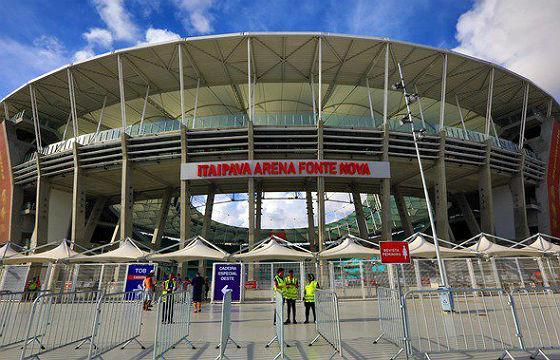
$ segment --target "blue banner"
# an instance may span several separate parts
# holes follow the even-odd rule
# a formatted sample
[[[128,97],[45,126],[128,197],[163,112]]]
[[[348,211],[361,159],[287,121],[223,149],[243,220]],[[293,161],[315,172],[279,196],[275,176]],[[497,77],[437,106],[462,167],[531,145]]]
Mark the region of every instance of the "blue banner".
[[[213,301],[223,301],[223,295],[222,290],[226,285],[227,288],[232,290],[232,301],[240,301],[241,273],[241,264],[232,264],[224,263],[222,264],[216,263],[213,274]]]
[[[126,279],[125,292],[136,290],[140,290],[143,289],[143,282],[147,275],[151,272],[155,271],[155,264],[130,264],[128,267],[127,275]]]

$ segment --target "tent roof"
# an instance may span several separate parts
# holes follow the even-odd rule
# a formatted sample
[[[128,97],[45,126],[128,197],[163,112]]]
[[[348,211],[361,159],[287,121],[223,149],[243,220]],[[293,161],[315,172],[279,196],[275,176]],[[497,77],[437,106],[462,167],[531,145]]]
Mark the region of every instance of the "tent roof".
[[[555,244],[551,242],[544,237],[540,233],[533,237],[536,239],[521,250],[528,250],[532,251],[537,250],[546,253],[560,253],[560,245]]]
[[[12,244],[8,243],[7,243],[1,247],[0,248],[0,260],[3,260],[9,257],[20,255],[23,255],[21,254],[13,248]]]
[[[475,244],[468,247],[471,250],[484,255],[493,256],[533,256],[541,254],[537,249],[529,249],[525,248],[521,249],[512,248],[497,244],[493,242],[488,239],[487,235],[481,233],[479,240]]]
[[[134,242],[133,240],[127,238],[126,240],[122,241],[117,249],[109,251],[108,252],[90,256],[84,255],[80,255],[75,257],[70,260],[76,262],[125,262],[138,260],[138,259],[147,257],[149,253],[140,249]]]
[[[355,237],[351,235],[348,235],[342,238],[339,244],[329,249],[323,251],[319,253],[319,257],[323,259],[351,258],[358,258],[369,259],[373,256],[381,254],[378,249],[369,248],[359,244],[360,238]]]
[[[56,262],[67,259],[72,256],[80,255],[69,247],[66,240],[63,240],[59,245],[52,249],[44,252],[27,255],[20,254],[4,259],[4,263],[9,264],[34,263],[43,263]]]
[[[428,235],[418,233],[411,236],[409,242],[409,248],[411,257],[415,257],[430,258],[436,257],[436,249],[435,245],[430,242],[426,239]],[[473,256],[477,254],[464,250],[451,249],[446,247],[440,246],[440,253],[442,257],[456,257]]]
[[[312,253],[303,249],[297,250],[289,247],[290,243],[273,235],[260,243],[257,247],[245,253],[240,253],[232,256],[236,259],[241,260],[299,260],[310,259],[314,257]]]
[[[184,248],[168,253],[164,253],[152,254],[147,257],[148,260],[159,261],[165,261],[174,260],[179,262],[193,260],[225,260],[229,255],[228,253],[218,248],[207,242],[204,238],[197,236],[190,241]]]

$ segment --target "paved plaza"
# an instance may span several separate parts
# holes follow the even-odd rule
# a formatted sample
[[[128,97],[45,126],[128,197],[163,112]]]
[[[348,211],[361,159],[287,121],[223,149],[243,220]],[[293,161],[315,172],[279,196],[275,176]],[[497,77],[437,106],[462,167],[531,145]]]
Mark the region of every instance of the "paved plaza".
[[[340,301],[341,329],[345,359],[387,359],[396,352],[397,347],[382,340],[379,344],[372,344],[373,339],[379,335],[379,328],[377,301]],[[273,359],[279,349],[274,345],[265,349],[265,345],[274,335],[274,328],[272,324],[273,304],[252,304],[232,305],[232,336],[243,348],[237,349],[231,345],[225,354],[231,359]],[[221,305],[205,305],[202,313],[193,315],[190,338],[196,346],[195,351],[182,344],[166,354],[166,359],[214,359],[218,354],[216,347],[219,341],[220,327]],[[322,340],[309,348],[308,343],[317,335],[313,324],[303,324],[304,317],[303,306],[298,303],[298,325],[285,325],[285,337],[290,346],[287,350],[287,354],[290,359],[329,359],[334,349]],[[155,321],[155,311],[144,313],[141,340],[147,348],[143,350],[134,342],[126,350],[115,349],[103,357],[108,360],[151,359],[154,339]],[[63,360],[87,358],[87,346],[79,350],[74,350],[74,345],[45,354],[41,359]],[[435,359],[496,359],[499,353],[472,353],[468,354],[443,354],[432,357]],[[0,351],[0,359],[18,359],[20,354],[20,345]],[[560,359],[560,352],[547,352],[551,359]],[[514,353],[517,359],[529,359],[528,354]]]

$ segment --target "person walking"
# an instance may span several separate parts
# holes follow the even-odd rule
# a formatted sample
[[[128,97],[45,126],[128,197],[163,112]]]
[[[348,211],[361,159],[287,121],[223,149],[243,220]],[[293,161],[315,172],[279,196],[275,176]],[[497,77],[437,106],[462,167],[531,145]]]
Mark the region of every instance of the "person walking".
[[[151,305],[153,297],[154,282],[153,278],[154,274],[153,272],[150,272],[146,277],[143,282],[144,292],[144,300],[143,307],[144,311],[151,311]]]
[[[284,297],[284,292],[286,287],[284,277],[284,270],[283,268],[279,268],[273,280],[273,284],[274,294],[276,297],[276,293],[281,293]],[[273,323],[276,324],[276,308],[275,306],[274,314]]]
[[[194,313],[200,313],[201,311],[202,299],[204,287],[205,282],[203,277],[197,272],[196,276],[193,278],[192,283],[193,291],[193,295]]]
[[[315,300],[314,295],[315,297],[315,290],[320,287],[318,283],[315,279],[315,276],[312,274],[307,274],[307,281],[304,287],[304,294],[305,318],[305,324],[309,324],[309,317],[310,309],[313,313],[313,322],[316,322]]]
[[[173,323],[174,302],[172,293],[176,288],[177,285],[173,274],[170,272],[168,279],[164,281],[162,295],[163,310],[162,317],[162,323],[169,324]]]
[[[284,279],[286,288],[284,292],[284,298],[286,299],[287,307],[287,319],[284,324],[290,324],[290,315],[292,314],[293,323],[297,325],[296,316],[296,301],[298,297],[298,293],[299,287],[298,279],[294,275],[293,270],[289,270],[288,276]]]

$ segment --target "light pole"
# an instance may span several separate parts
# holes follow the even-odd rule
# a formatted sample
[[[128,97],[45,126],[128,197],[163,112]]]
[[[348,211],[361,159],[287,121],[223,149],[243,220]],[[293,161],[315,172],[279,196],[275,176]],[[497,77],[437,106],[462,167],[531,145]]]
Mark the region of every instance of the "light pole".
[[[425,131],[425,129],[416,130],[412,118],[410,107],[411,102],[413,102],[418,99],[418,94],[408,94],[402,72],[401,64],[397,63],[400,78],[400,82],[392,86],[396,90],[402,90],[404,95],[407,113],[401,120],[401,124],[411,124],[413,138],[422,184],[425,199],[427,206],[428,214],[433,235],[434,242],[441,283],[446,289],[448,286],[443,260],[441,258],[438,238],[432,211],[432,209],[423,168],[419,149],[417,139],[422,138]]]

